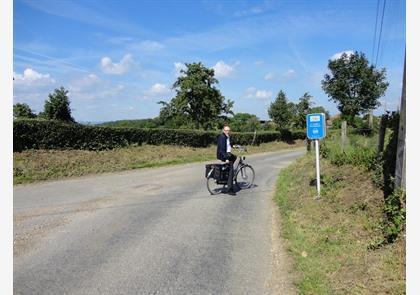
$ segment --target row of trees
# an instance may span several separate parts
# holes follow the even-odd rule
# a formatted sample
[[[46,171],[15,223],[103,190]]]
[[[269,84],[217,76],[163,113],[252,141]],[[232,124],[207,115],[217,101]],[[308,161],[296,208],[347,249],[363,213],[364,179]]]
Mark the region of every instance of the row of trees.
[[[313,108],[312,96],[307,93],[299,100],[299,103],[288,102],[284,92],[280,91],[275,101],[271,105],[268,111],[270,118],[274,121],[275,125],[271,124],[260,124],[260,120],[256,115],[245,113],[240,113],[234,114],[232,110],[233,106],[233,101],[229,100],[225,101],[225,98],[217,88],[218,81],[214,76],[214,70],[207,68],[201,63],[187,63],[173,86],[176,91],[176,96],[168,102],[160,101],[162,107],[158,118],[166,127],[177,128],[189,128],[218,129],[225,123],[229,123],[232,129],[237,131],[244,132],[262,129],[269,130],[279,128],[296,128],[303,129],[306,125],[306,114],[317,111],[322,112],[326,112],[325,108],[319,107]],[[232,114],[232,118],[227,116]]]
[[[307,91],[300,99],[298,103],[289,102],[284,91],[280,90],[274,102],[271,103],[268,112],[269,116],[280,128],[285,129],[291,128],[302,129],[306,128],[306,115],[312,113],[326,113],[327,120],[329,117],[329,112],[321,106],[312,106],[315,104],[311,101],[312,97]]]
[[[321,106],[314,106],[311,95],[306,91],[296,104],[288,100],[284,91],[280,90],[276,98],[268,108],[268,114],[275,124],[269,124],[261,125],[257,116],[245,113],[233,114],[233,101],[225,98],[217,87],[218,81],[215,77],[214,69],[205,67],[201,62],[198,63],[186,63],[179,76],[172,86],[176,93],[175,97],[168,102],[162,101],[158,102],[161,106],[159,116],[153,119],[139,120],[141,124],[145,124],[151,128],[159,128],[218,129],[226,122],[231,124],[232,129],[239,131],[252,131],[256,129],[290,128],[303,129],[306,125],[306,117],[307,113],[324,112],[329,116],[328,112]],[[321,82],[322,87],[332,101],[336,102],[343,118],[349,121],[350,125],[355,122],[355,118],[361,114],[365,114],[380,105],[378,99],[384,94],[389,84],[385,80],[385,69],[378,70],[370,64],[363,53],[356,52],[349,55],[344,53],[339,59],[329,60],[328,67],[332,74],[326,74]],[[69,122],[74,122],[71,112],[68,91],[61,87],[48,96],[44,106],[44,111],[36,115],[27,104],[15,104],[14,109],[14,118],[20,118],[24,117],[29,118],[38,117]]]
[[[71,114],[70,103],[68,96],[68,91],[63,88],[65,87],[61,87],[57,89],[52,93],[48,95],[48,99],[44,102],[44,111],[40,112],[39,114],[35,114],[33,110],[27,104],[23,103],[19,103],[15,104],[13,110],[13,114],[15,119],[24,118],[41,118],[51,120],[58,120],[68,122],[75,122],[75,121]]]
[[[187,64],[185,70],[181,70],[181,75],[173,85],[177,95],[169,102],[159,102],[162,106],[159,118],[164,125],[172,128],[189,127],[212,129],[220,127],[225,122],[229,122],[234,130],[243,131],[251,131],[262,127],[256,115],[241,113],[228,118],[228,115],[232,115],[233,102],[229,100],[225,103],[225,98],[216,87],[218,82],[214,75],[214,70],[206,68],[202,63]],[[386,80],[386,69],[377,70],[375,66],[369,63],[365,54],[357,52],[350,54],[343,53],[338,59],[332,59],[327,62],[330,73],[325,75],[321,83],[323,89],[330,99],[336,103],[343,119],[348,121],[350,125],[355,125],[360,119],[359,115],[365,115],[380,105],[379,98],[383,96],[389,84]],[[292,128],[303,129],[306,125],[306,117],[307,113],[324,112],[329,118],[329,113],[321,106],[314,106],[311,94],[305,93],[296,104],[288,100],[284,91],[280,90],[274,102],[272,102],[268,110],[269,116],[279,128]],[[264,128],[271,129],[267,124]]]

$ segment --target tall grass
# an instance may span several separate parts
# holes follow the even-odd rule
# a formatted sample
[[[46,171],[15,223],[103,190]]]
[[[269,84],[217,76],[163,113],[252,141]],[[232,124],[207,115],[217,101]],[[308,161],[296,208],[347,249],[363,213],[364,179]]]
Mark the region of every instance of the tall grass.
[[[368,170],[373,170],[376,162],[376,145],[378,138],[377,136],[366,136],[353,134],[348,137],[348,141],[342,148],[340,136],[336,133],[332,133],[327,139],[322,142],[321,147],[321,154],[324,158],[328,158],[334,165],[340,166],[348,164]]]

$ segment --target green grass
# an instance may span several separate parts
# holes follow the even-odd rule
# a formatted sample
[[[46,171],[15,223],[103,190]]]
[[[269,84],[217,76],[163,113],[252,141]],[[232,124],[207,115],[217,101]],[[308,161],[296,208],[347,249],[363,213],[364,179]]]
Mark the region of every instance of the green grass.
[[[338,167],[323,159],[321,163],[321,172],[323,176],[323,183],[320,200],[315,200],[316,188],[308,185],[315,176],[314,155],[307,155],[281,172],[277,182],[277,188],[275,199],[280,211],[283,239],[294,262],[294,270],[297,274],[296,286],[300,294],[405,294],[405,236],[403,235],[395,242],[379,249],[369,250],[369,245],[382,237],[381,222],[384,203],[382,193],[371,181],[367,171],[348,165]]]
[[[164,145],[159,146],[143,145],[104,151],[70,150],[29,150],[18,153],[14,153],[14,184],[22,184],[92,174],[119,171],[152,167],[157,167],[202,161],[212,160],[216,160],[216,147],[200,148],[184,147]],[[298,140],[293,144],[288,144],[284,142],[274,142],[248,147],[249,153],[256,153],[274,151],[304,146],[304,141]]]

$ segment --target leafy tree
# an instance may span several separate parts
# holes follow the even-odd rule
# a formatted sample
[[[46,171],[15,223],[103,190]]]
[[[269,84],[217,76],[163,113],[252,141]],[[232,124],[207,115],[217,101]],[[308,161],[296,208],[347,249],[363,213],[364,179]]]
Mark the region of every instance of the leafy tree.
[[[260,129],[260,123],[259,118],[255,115],[247,113],[236,113],[230,120],[230,126],[233,131],[238,132],[252,132],[257,129]]]
[[[377,70],[373,65],[370,65],[364,54],[357,51],[353,54],[348,55],[345,53],[339,58],[335,60],[329,60],[328,65],[331,74],[326,74],[321,82],[323,89],[331,99],[338,104],[338,109],[347,120],[351,123],[355,116],[373,109],[380,105],[378,99],[383,96],[389,84],[386,81],[386,69]]]
[[[215,120],[222,114],[234,114],[231,110],[233,106],[233,102],[229,100],[225,103],[225,97],[221,94],[220,90],[216,88],[218,81],[214,76],[214,70],[207,68],[200,62],[198,63],[186,63],[186,69],[181,69],[181,74],[173,85],[173,87],[176,91],[176,96],[168,103],[163,103],[163,109],[160,111],[163,118],[169,119],[176,123],[176,121],[181,119],[187,122],[193,122],[196,129],[203,128],[207,129],[211,126],[211,122]]]
[[[325,107],[320,106],[317,106],[310,108],[309,113],[323,113],[325,114],[326,120],[330,119],[330,115],[329,111],[324,108]]]
[[[55,89],[53,94],[48,94],[49,100],[45,101],[43,113],[40,114],[41,117],[52,120],[58,120],[68,122],[76,122],[71,115],[70,103],[69,99],[67,95],[69,90],[65,90],[63,86],[58,89]]]
[[[305,128],[306,126],[306,115],[310,113],[310,109],[312,104],[314,104],[311,102],[312,96],[308,93],[307,92],[300,98],[299,99],[299,103],[295,105],[295,112],[294,123],[295,127],[300,128]]]
[[[160,101],[157,103],[162,105],[158,119],[159,125],[167,128],[171,128],[175,129],[180,128],[187,128],[189,129],[194,127],[192,122],[188,115],[180,112],[175,106],[173,100],[168,103],[164,101]]]
[[[18,103],[13,106],[13,115],[15,119],[24,118],[35,118],[36,116],[36,115],[31,109],[28,104],[24,103]]]
[[[269,117],[277,124],[279,128],[289,128],[292,122],[293,117],[294,113],[294,103],[288,102],[285,93],[281,90],[280,90],[274,102],[271,103],[268,112]]]
[[[271,121],[267,121],[261,126],[262,130],[267,131],[274,131],[279,128],[278,127],[277,124]]]

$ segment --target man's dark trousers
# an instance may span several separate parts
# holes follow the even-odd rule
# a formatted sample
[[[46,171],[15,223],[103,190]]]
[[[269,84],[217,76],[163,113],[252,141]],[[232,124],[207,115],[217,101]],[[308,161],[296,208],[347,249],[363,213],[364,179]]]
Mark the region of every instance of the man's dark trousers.
[[[237,158],[234,154],[228,153],[229,166],[229,170],[228,185],[228,189],[229,191],[233,191],[233,185],[234,167],[234,162],[235,162]]]

